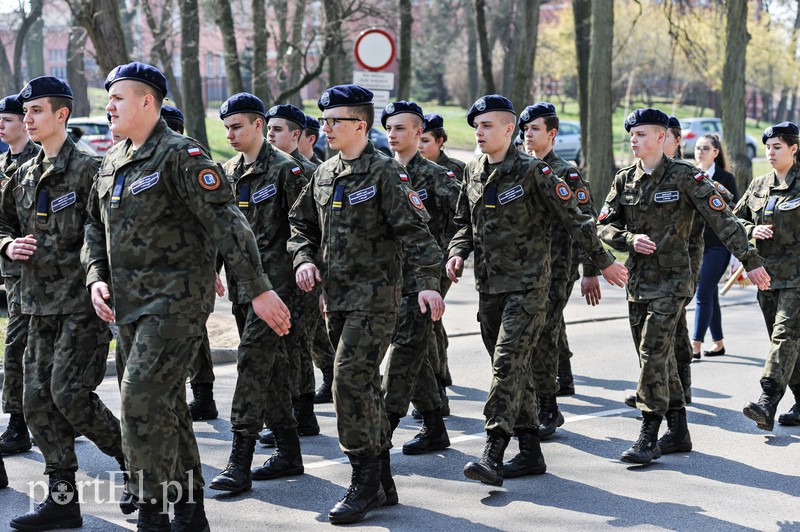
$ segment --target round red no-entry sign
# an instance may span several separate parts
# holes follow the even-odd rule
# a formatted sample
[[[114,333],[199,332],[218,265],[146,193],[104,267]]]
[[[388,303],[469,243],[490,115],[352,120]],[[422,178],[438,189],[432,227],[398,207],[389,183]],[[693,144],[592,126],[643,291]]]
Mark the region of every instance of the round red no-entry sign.
[[[380,71],[385,69],[394,61],[396,54],[396,47],[393,37],[385,30],[378,28],[372,28],[361,32],[355,43],[354,51],[356,60],[361,67],[370,71]]]

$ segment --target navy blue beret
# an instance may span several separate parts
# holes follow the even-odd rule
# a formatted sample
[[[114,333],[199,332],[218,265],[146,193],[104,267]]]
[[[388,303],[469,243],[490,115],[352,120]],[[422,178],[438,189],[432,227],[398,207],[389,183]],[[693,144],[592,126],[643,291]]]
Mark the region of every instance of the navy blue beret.
[[[184,123],[184,115],[181,110],[176,107],[169,105],[164,104],[161,108],[161,117],[167,119],[167,118],[179,121],[179,122]]]
[[[556,109],[554,105],[548,102],[538,102],[525,108],[520,115],[518,123],[519,128],[522,129],[527,124],[541,117],[557,116]]]
[[[0,100],[0,113],[14,114],[21,115],[25,115],[20,101],[16,100],[18,95],[14,94],[15,95],[8,96]]]
[[[652,108],[647,108],[643,109],[637,109],[628,115],[624,125],[627,132],[629,132],[634,127],[642,125],[657,125],[665,128],[669,127],[669,117],[660,110]]]
[[[107,112],[107,122],[111,123],[111,113],[109,112]]]
[[[320,124],[318,119],[306,114],[305,117],[305,129],[313,130],[314,131],[319,132],[320,128]]]
[[[468,112],[467,121],[471,127],[475,127],[474,123],[474,119],[478,116],[485,113],[495,111],[506,111],[515,114],[512,102],[507,98],[501,95],[495,94],[490,94],[482,97],[475,101]]]
[[[104,88],[108,91],[111,86],[118,81],[127,80],[138,81],[149,85],[156,89],[164,96],[166,96],[168,89],[167,81],[164,75],[155,67],[139,62],[133,62],[128,64],[115,67],[108,75],[104,84]]]
[[[240,113],[254,113],[266,117],[266,109],[262,101],[256,95],[244,92],[238,93],[228,98],[222,105],[219,110],[220,119],[224,119],[228,116]]]
[[[444,120],[442,116],[438,114],[424,114],[423,129],[423,133],[428,132],[435,129],[444,129]]]
[[[424,121],[424,115],[421,107],[414,102],[399,100],[400,101],[391,102],[383,109],[381,116],[381,123],[384,128],[386,128],[386,122],[389,117],[405,113],[417,115],[420,119]]]
[[[669,115],[668,120],[668,128],[681,130],[682,129],[680,121],[674,116]]]
[[[321,95],[318,101],[318,106],[321,111],[332,108],[344,106],[358,106],[372,104],[373,93],[367,89],[355,84],[348,84],[335,86],[328,89]]]
[[[73,94],[68,84],[64,81],[58,78],[51,76],[41,76],[30,80],[20,93],[16,97],[17,101],[21,104],[25,102],[45,97],[59,97],[73,99]]]
[[[783,135],[792,135],[796,136],[800,134],[800,130],[797,124],[787,121],[766,128],[762,136],[762,143],[766,144],[767,139]]]
[[[267,113],[267,122],[271,118],[282,118],[296,123],[303,130],[306,126],[306,115],[298,108],[290,104],[283,104],[271,107]]]

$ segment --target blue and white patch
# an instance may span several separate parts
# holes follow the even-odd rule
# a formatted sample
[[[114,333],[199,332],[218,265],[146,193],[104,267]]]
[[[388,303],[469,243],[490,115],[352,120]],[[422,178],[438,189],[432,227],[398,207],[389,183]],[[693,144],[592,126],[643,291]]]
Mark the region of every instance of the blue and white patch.
[[[74,191],[67,194],[54,199],[52,201],[50,206],[53,213],[57,212],[64,209],[69,206],[73,205],[77,199],[76,193]]]
[[[800,197],[787,201],[781,204],[778,208],[781,211],[786,211],[793,210],[800,207]]]
[[[659,192],[655,193],[654,198],[654,203],[669,203],[678,201],[680,198],[680,193],[676,189],[671,191],[667,191]]]
[[[376,186],[372,186],[367,188],[359,190],[348,195],[348,200],[351,205],[355,205],[366,201],[372,198],[376,195]]]
[[[273,183],[254,192],[251,197],[251,201],[255,204],[259,203],[274,196],[277,192],[277,188]]]
[[[138,180],[130,185],[129,189],[132,194],[136,195],[156,185],[159,181],[160,176],[158,172],[147,176],[146,176]]]
[[[419,189],[421,190],[417,190],[416,192],[420,199],[424,201],[428,199],[428,194],[426,189]]]
[[[504,205],[521,197],[524,196],[523,188],[520,184],[514,187],[503,192],[498,195],[498,200],[501,205]]]

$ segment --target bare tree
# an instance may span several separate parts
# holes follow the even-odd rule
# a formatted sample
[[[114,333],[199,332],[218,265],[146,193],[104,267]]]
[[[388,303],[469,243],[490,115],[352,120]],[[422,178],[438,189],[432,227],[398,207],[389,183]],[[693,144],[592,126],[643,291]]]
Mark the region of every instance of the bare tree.
[[[183,103],[182,92],[172,67],[172,56],[167,47],[167,40],[173,34],[169,29],[170,18],[169,14],[172,10],[173,0],[166,0],[161,17],[161,21],[157,22],[153,14],[150,0],[140,0],[148,26],[153,36],[152,52],[167,80],[170,90],[171,97],[177,107],[183,109]]]
[[[291,33],[290,37],[292,45],[288,51],[286,61],[287,73],[285,90],[298,84],[303,74],[304,59],[308,56],[304,54],[300,44],[303,40],[303,31],[307,1],[305,0],[296,0],[294,3],[294,13],[292,18]],[[298,91],[289,96],[288,102],[302,108],[302,100]]]
[[[16,85],[14,79],[14,75],[0,75],[0,91],[2,91],[2,97],[13,94],[18,93],[21,88]],[[10,74],[14,74],[9,62],[5,46],[0,38],[0,72],[6,72]]]
[[[485,0],[474,0],[476,26],[477,30],[481,69],[484,83],[484,92],[491,94],[496,92],[493,76],[491,49],[487,33],[485,7]]]
[[[399,44],[400,52],[398,60],[398,74],[397,97],[400,100],[406,100],[410,99],[410,93],[412,77],[412,34],[413,18],[411,10],[411,0],[398,0],[398,5],[400,28]]]
[[[129,63],[130,61],[121,24],[118,0],[66,0],[77,23],[85,28],[94,46],[97,62],[102,72],[107,73],[119,65]]]
[[[613,32],[614,20],[613,11],[606,2],[595,0],[591,6],[591,45],[588,72],[589,77],[588,88],[588,100],[591,104],[588,111],[588,125],[585,135],[592,140],[587,145],[586,157],[587,165],[587,174],[599,196],[604,195],[610,188],[615,171],[613,152],[612,117],[612,78]]]
[[[746,48],[750,38],[747,28],[747,0],[727,0],[726,44],[725,61],[723,70],[722,113],[722,126],[725,134],[723,139],[728,158],[732,161],[739,189],[744,190],[752,178],[752,164],[747,152],[745,137],[745,84]]]
[[[25,51],[27,70],[27,76],[30,80],[35,77],[46,75],[44,57],[44,22],[40,16],[32,24],[26,40]]]
[[[581,158],[585,159],[587,148],[588,117],[589,101],[588,91],[589,75],[589,64],[591,29],[591,6],[592,0],[573,0],[573,15],[574,19],[577,68],[579,117],[582,133],[581,138]],[[580,165],[585,161],[578,161]]]
[[[185,123],[187,135],[195,138],[202,144],[207,147],[208,143],[205,124],[205,108],[203,100],[202,79],[200,74],[199,57],[199,12],[197,0],[180,0],[182,85],[184,98],[184,107]]]
[[[469,100],[473,101],[478,97],[479,89],[478,54],[478,41],[475,11],[475,3],[471,0],[464,0],[464,7],[467,29],[467,77],[469,93]]]
[[[70,30],[67,48],[67,80],[72,90],[74,99],[72,115],[77,116],[87,116],[92,112],[88,98],[87,83],[84,68],[84,51],[85,45],[88,35],[87,31],[81,26],[73,25]]]
[[[516,59],[516,65],[514,69],[513,84],[511,92],[511,99],[516,111],[521,112],[530,101],[534,75],[534,68],[539,18],[539,0],[530,0],[521,2],[522,31],[517,33],[520,44]]]
[[[22,72],[22,55],[27,36],[34,23],[41,18],[43,6],[43,0],[32,0],[30,3],[30,11],[26,13],[22,10],[22,22],[16,36],[13,57],[14,86],[21,89],[23,85]]]
[[[222,37],[224,49],[224,59],[229,93],[234,94],[245,91],[241,73],[241,66],[237,47],[236,36],[232,13],[231,4],[228,0],[213,0],[215,20],[220,30]]]
[[[267,56],[268,34],[266,27],[266,9],[265,0],[252,0],[253,51],[252,66],[251,68],[253,76],[252,82],[253,86],[253,93],[266,103],[270,101],[270,95],[269,78],[267,66]]]

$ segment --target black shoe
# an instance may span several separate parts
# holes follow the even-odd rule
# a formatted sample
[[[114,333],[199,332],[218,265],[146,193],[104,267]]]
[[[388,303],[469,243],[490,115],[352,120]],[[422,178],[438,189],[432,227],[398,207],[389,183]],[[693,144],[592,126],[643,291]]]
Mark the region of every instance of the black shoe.
[[[760,383],[763,391],[757,402],[750,402],[744,407],[743,412],[745,416],[756,422],[758,428],[769,432],[773,429],[776,410],[783,394],[780,390],[778,383],[775,380],[767,378],[761,378]]]
[[[213,384],[192,384],[193,400],[188,405],[193,421],[210,420],[217,419],[218,415],[218,411],[213,396]]]
[[[286,476],[294,476],[304,474],[304,469],[298,434],[296,428],[290,429],[275,429],[272,433],[276,442],[276,451],[265,462],[262,466],[252,469],[251,473],[253,480],[270,480]]]
[[[300,396],[293,401],[294,415],[298,424],[297,431],[300,436],[311,436],[320,434],[320,428],[314,410],[314,393],[308,393]]]
[[[450,446],[450,440],[440,410],[432,410],[427,412],[423,412],[423,423],[422,430],[411,440],[403,445],[403,454],[410,455],[422,454],[445,449]]]
[[[464,475],[468,478],[479,481],[483,483],[495,486],[502,486],[503,482],[503,454],[509,442],[510,438],[499,431],[491,430],[487,432],[487,439],[485,448],[481,459],[477,462],[470,462],[464,466]]]
[[[267,447],[271,448],[275,448],[275,440],[272,429],[266,429],[260,433],[259,438],[259,443]]]
[[[708,357],[720,356],[725,355],[725,348],[723,347],[722,349],[718,350],[707,350],[702,352],[703,356]]]
[[[540,396],[538,403],[538,415],[540,423],[538,431],[537,442],[539,439],[543,440],[550,437],[555,433],[557,428],[563,425],[565,420],[558,408],[557,402],[555,394],[546,396]]]
[[[688,363],[678,365],[678,373],[681,383],[684,395],[684,399],[686,404],[692,404],[692,395],[691,386],[692,382],[691,377],[691,367],[690,362],[686,362]]]
[[[415,408],[414,407],[411,414],[413,419],[418,420],[423,420],[423,416],[422,413]]]
[[[170,522],[168,513],[162,513],[162,506],[155,504],[136,503],[139,510],[137,521],[137,532],[171,532]]]
[[[323,381],[322,382],[315,392],[314,399],[314,404],[331,403],[333,400],[332,392],[333,374],[333,366],[325,368],[322,368]]]
[[[9,484],[7,474],[2,457],[0,454],[0,489],[6,488]]]
[[[688,429],[685,407],[679,410],[669,410],[665,416],[667,421],[668,429],[664,436],[657,441],[662,455],[680,452],[688,452],[692,450],[692,443]]]
[[[658,445],[658,432],[663,416],[650,413],[643,412],[643,420],[639,438],[632,447],[622,453],[620,461],[639,464],[646,464],[661,457],[661,451]]]
[[[631,408],[637,409],[636,402],[636,396],[637,395],[633,394],[625,397],[624,402],[625,405]]]
[[[565,360],[560,360],[557,375],[557,379],[558,389],[556,393],[557,396],[575,395],[574,380],[571,368],[571,362],[569,358]]]
[[[174,506],[174,517],[170,524],[170,528],[171,532],[208,532],[210,529],[204,510],[204,498],[203,489],[193,490],[191,500],[187,497],[182,497]]]
[[[123,489],[120,498],[119,505],[120,509],[124,515],[129,515],[138,510],[136,503],[136,498],[128,489],[128,483],[130,478],[125,467],[124,458],[122,456],[117,457],[117,461],[123,474]]]
[[[387,506],[397,505],[399,501],[397,490],[391,472],[390,451],[387,449],[378,456],[381,469],[381,484],[386,497],[386,502],[382,505]]]
[[[9,423],[5,432],[0,435],[0,454],[5,455],[9,455],[27,451],[31,449],[32,445],[27,426],[23,413],[11,413]]]
[[[24,531],[39,531],[66,528],[77,528],[82,527],[83,523],[78,499],[79,495],[76,489],[74,472],[58,471],[49,475],[49,492],[47,498],[30,513],[15,517],[10,524],[12,529]]]
[[[693,359],[697,360],[701,359],[701,352],[693,352],[692,357]]]
[[[520,452],[508,462],[503,463],[502,468],[504,478],[515,478],[523,476],[544,474],[546,471],[546,465],[541,451],[540,440],[538,433],[542,430],[533,429],[528,430],[517,431]]]
[[[250,469],[252,462],[255,445],[255,440],[244,436],[238,433],[234,433],[232,445],[232,450],[226,467],[220,474],[213,478],[209,486],[211,489],[230,492],[231,493],[238,493],[252,489],[252,483]]]
[[[786,426],[793,426],[800,425],[800,384],[790,384],[789,387],[792,391],[795,397],[795,403],[788,412],[779,416],[778,420],[779,424]]]
[[[351,484],[344,496],[334,506],[328,514],[329,520],[332,524],[345,524],[359,522],[371,511],[385,504],[387,499],[381,483],[380,463],[377,456],[369,456],[359,457],[349,456],[352,469]]]

